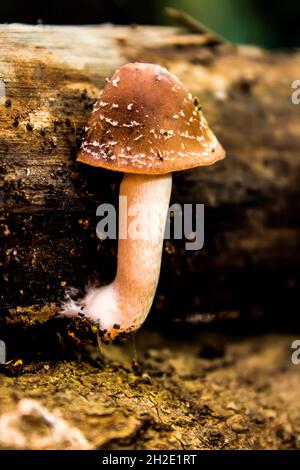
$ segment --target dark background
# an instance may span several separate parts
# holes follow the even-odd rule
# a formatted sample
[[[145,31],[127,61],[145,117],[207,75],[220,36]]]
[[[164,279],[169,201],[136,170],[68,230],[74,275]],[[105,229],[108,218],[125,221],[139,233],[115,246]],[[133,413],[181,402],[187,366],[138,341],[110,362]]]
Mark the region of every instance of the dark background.
[[[118,24],[129,24],[133,23],[148,24],[173,24],[164,13],[164,7],[169,6],[183,10],[234,42],[257,44],[271,48],[300,47],[300,0],[259,0],[119,0],[18,0],[0,0],[0,23],[13,22],[56,24],[96,24],[107,22]]]

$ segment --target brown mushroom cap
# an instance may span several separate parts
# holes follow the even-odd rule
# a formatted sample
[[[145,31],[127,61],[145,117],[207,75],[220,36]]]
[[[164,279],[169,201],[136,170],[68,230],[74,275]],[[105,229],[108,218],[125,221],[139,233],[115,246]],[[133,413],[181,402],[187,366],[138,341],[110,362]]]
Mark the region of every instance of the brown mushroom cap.
[[[106,168],[115,171],[145,174],[162,174],[211,164],[225,157],[224,150],[210,129],[202,113],[198,108],[193,97],[179,81],[176,77],[160,66],[151,64],[137,63],[130,63],[117,70],[104,89],[102,94],[95,104],[86,128],[86,133],[77,160],[93,166]]]

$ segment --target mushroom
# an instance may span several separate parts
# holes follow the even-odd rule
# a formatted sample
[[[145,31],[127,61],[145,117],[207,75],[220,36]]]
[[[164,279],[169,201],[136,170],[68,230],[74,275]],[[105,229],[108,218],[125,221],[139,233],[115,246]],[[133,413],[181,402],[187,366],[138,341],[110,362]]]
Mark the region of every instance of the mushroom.
[[[210,129],[199,107],[198,103],[174,75],[161,66],[144,63],[129,63],[116,71],[105,87],[90,116],[77,161],[93,166],[125,173],[120,186],[120,195],[127,197],[128,214],[137,203],[142,205],[143,209],[135,220],[149,236],[142,237],[118,237],[118,261],[116,277],[111,284],[97,288],[91,288],[80,302],[70,299],[64,304],[63,314],[69,316],[81,314],[97,322],[105,340],[112,340],[120,334],[137,330],[145,320],[151,307],[158,283],[161,261],[164,231],[169,204],[172,182],[172,172],[200,166],[210,165],[225,157],[224,150]]]

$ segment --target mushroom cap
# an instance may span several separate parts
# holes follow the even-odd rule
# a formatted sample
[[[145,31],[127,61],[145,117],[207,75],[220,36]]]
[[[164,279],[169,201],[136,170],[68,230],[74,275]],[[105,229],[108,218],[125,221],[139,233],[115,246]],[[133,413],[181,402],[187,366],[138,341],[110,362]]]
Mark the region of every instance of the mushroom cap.
[[[145,174],[163,174],[199,166],[211,165],[225,156],[224,150],[210,129],[194,98],[178,80],[175,76],[159,65],[140,63],[130,63],[117,70],[105,87],[100,97],[95,104],[86,128],[86,133],[77,160],[90,165],[121,172]]]

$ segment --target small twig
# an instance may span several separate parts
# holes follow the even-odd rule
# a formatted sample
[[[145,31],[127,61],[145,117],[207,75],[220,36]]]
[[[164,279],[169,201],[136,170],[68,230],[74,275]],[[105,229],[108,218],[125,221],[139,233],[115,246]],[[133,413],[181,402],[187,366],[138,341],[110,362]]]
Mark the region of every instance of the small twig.
[[[230,42],[222,36],[218,34],[214,31],[210,29],[202,23],[191,16],[180,10],[175,9],[170,7],[166,7],[165,12],[168,17],[175,20],[179,22],[183,25],[190,31],[194,33],[210,35],[208,36],[213,37],[216,42],[221,44]]]

